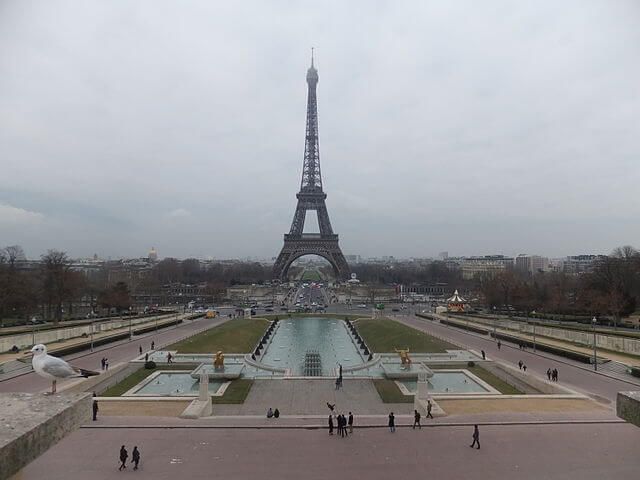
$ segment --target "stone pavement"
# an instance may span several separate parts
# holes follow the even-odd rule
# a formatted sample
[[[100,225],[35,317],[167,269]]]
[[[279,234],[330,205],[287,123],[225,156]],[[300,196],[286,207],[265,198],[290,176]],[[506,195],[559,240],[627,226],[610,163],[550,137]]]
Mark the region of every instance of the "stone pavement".
[[[247,479],[309,480],[333,478],[362,480],[432,478],[545,479],[636,479],[640,468],[637,446],[640,441],[640,429],[627,423],[586,425],[480,425],[481,450],[470,449],[472,430],[471,426],[444,426],[419,430],[401,427],[393,434],[385,428],[357,429],[348,438],[328,437],[326,430],[282,429],[144,429],[86,428],[76,431],[22,471],[20,480],[64,480],[87,479],[106,480],[126,477],[159,480],[182,478],[193,480],[217,478],[226,480]],[[140,449],[142,458],[139,471],[133,472],[130,464],[125,472],[118,472],[118,450],[123,443],[131,453],[134,445]]]
[[[358,411],[363,414],[387,414],[391,411],[409,413],[413,411],[413,403],[389,404],[383,404],[371,380],[367,379],[354,379],[344,378],[344,388],[335,391],[335,381],[331,379],[289,379],[255,380],[244,405],[214,405],[214,415],[265,415],[269,407],[278,408],[282,414],[291,415],[328,415],[330,411],[325,403],[336,404],[336,412]]]

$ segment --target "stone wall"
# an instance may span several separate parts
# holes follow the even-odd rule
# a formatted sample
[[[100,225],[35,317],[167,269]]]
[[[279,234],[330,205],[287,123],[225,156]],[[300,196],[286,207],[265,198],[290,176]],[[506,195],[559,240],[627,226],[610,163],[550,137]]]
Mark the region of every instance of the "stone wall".
[[[85,334],[89,339],[91,331],[91,324],[37,331],[35,335],[35,343],[49,344],[58,341],[81,337]],[[33,346],[33,336],[32,332],[20,333],[20,334],[0,336],[0,352],[8,352],[14,345],[21,349]],[[100,322],[95,322],[93,326],[95,334],[129,326],[129,318],[123,318]],[[155,317],[139,317],[131,319],[131,324],[135,326],[144,323],[155,321]],[[164,316],[157,319],[160,321],[171,317]]]
[[[0,480],[6,479],[17,472],[71,432],[91,419],[92,405],[91,394],[86,393],[78,394],[61,394],[46,396],[42,394],[12,393],[0,393],[0,421],[2,425],[0,429]]]
[[[640,392],[636,391],[625,391],[623,392],[618,392],[617,396],[616,409],[617,416],[628,422],[640,427]]]

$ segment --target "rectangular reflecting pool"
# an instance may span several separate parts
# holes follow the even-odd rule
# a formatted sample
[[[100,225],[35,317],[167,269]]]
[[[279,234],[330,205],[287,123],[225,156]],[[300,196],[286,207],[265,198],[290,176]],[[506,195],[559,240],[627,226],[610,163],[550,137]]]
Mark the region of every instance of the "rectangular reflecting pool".
[[[272,340],[260,361],[265,364],[278,367],[290,368],[293,376],[304,376],[305,355],[309,351],[314,351],[318,353],[320,358],[319,370],[322,376],[333,376],[339,362],[343,367],[361,364],[365,361],[353,343],[345,325],[344,321],[338,319],[311,317],[300,317],[281,320]]]
[[[130,393],[130,395],[184,396],[198,395],[199,391],[199,381],[191,377],[191,373],[168,373],[162,372],[153,377],[139,388]],[[225,382],[217,381],[210,381],[208,385],[208,389],[211,394],[215,394]]]
[[[469,375],[463,371],[447,372],[442,372],[434,371],[433,377],[429,378],[428,383],[428,388],[431,393],[492,393],[492,391],[479,383]],[[405,386],[410,392],[415,393],[417,388],[417,381],[413,380],[399,380],[398,382]]]

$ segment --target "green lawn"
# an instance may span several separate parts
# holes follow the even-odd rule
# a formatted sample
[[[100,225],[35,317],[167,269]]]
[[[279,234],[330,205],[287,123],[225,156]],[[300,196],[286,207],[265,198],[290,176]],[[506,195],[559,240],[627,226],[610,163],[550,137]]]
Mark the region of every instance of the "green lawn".
[[[374,385],[384,404],[385,403],[413,403],[414,399],[413,395],[404,395],[400,390],[394,380],[386,379],[373,379]]]
[[[304,271],[301,277],[301,281],[306,282],[322,282],[322,278],[319,273],[315,270],[307,270],[305,271]]]
[[[524,394],[520,390],[509,384],[492,373],[478,365],[471,367],[466,365],[454,364],[448,365],[428,365],[432,370],[445,369],[465,369],[472,373],[496,389],[503,394],[513,395]]]
[[[212,397],[212,402],[215,404],[243,404],[253,384],[253,380],[249,379],[236,379],[229,385],[221,397]]]
[[[354,323],[354,325],[369,347],[375,352],[379,353],[394,352],[394,349],[404,349],[409,348],[410,352],[419,353],[445,353],[447,349],[459,349],[459,347],[412,328],[388,319],[361,319]]]
[[[219,326],[174,344],[164,347],[164,350],[176,350],[180,353],[214,353],[220,350],[226,353],[247,353],[252,352],[258,342],[268,327],[270,322],[261,318],[248,319],[238,318],[226,322]]]
[[[154,369],[150,369],[142,368],[133,373],[116,384],[112,386],[99,395],[101,396],[106,397],[113,397],[120,396],[153,373],[158,371],[181,370],[193,370],[197,365],[180,364],[182,365],[170,365],[161,367]]]

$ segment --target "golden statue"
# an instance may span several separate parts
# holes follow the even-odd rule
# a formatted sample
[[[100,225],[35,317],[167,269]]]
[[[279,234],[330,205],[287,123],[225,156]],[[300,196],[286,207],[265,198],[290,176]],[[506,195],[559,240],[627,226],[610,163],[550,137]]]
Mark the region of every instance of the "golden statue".
[[[399,349],[394,349],[396,353],[400,356],[402,364],[402,365],[406,365],[411,364],[411,360],[408,354],[410,349],[406,348],[408,349],[403,349],[397,350]]]
[[[215,355],[216,355],[213,363],[216,369],[221,368],[224,366],[224,356],[222,351],[217,351]]]

